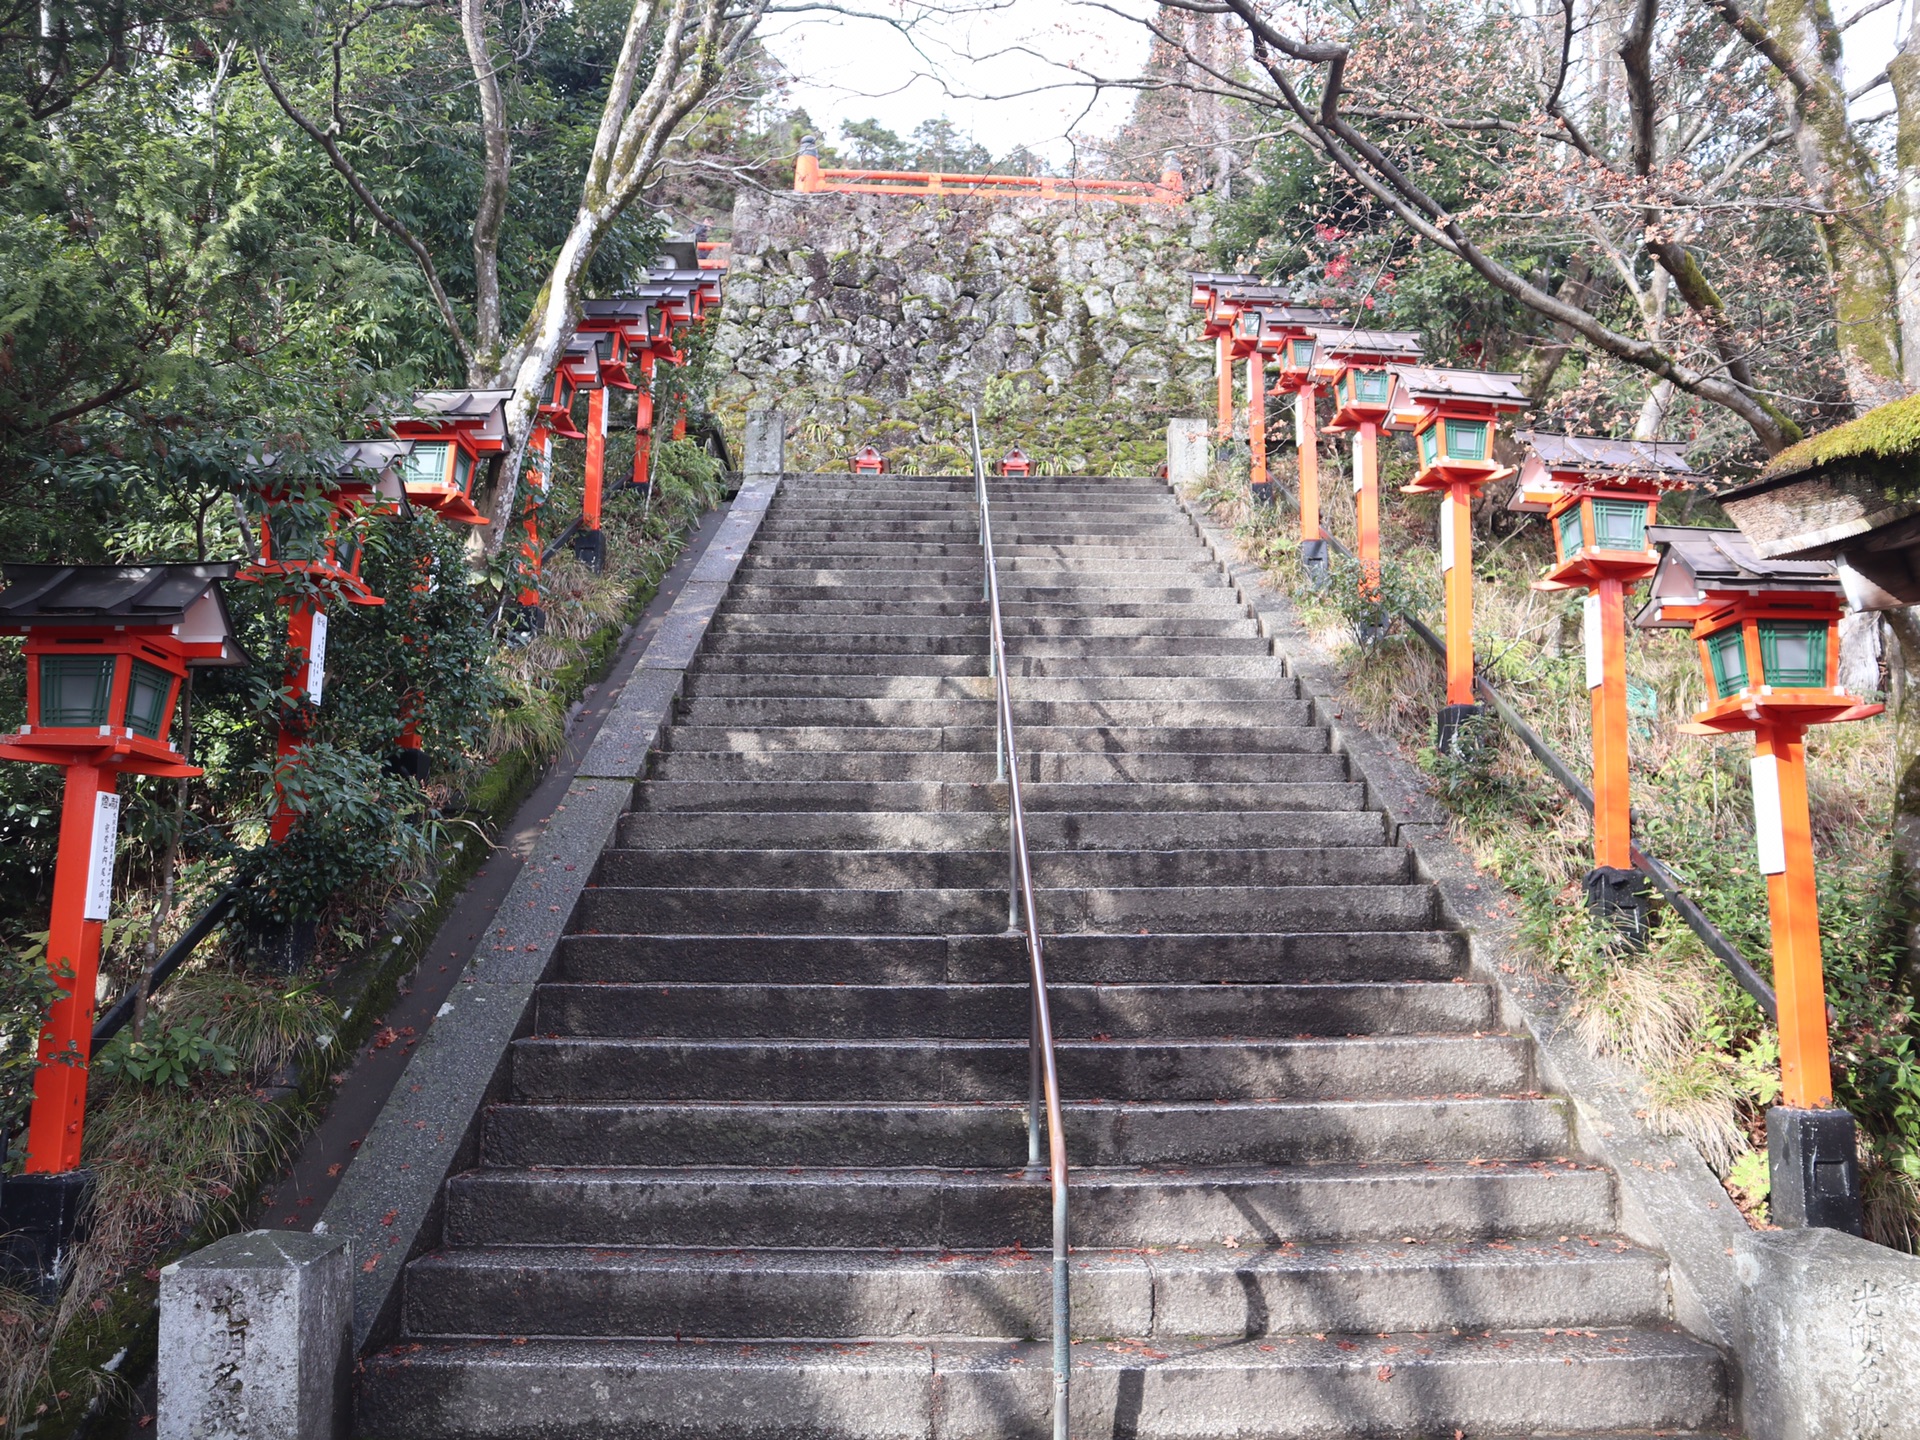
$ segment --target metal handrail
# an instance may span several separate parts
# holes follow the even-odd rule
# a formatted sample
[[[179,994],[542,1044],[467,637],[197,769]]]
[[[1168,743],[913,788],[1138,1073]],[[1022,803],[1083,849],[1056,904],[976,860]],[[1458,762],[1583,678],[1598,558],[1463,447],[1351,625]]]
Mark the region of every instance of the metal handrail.
[[[1662,895],[1771,1022],[1777,1022],[1776,992],[1738,949],[1679,887],[1679,882],[1664,863],[1630,843],[1630,857],[1635,869],[1648,876]],[[1521,717],[1516,708],[1476,668],[1474,688],[1562,787],[1591,814],[1595,805],[1592,791],[1539,733]],[[1394,611],[1436,655],[1445,656],[1445,642],[1413,613]],[[1324,537],[1350,561],[1357,560],[1352,551],[1329,531]]]
[[[1030,1086],[1028,1116],[1029,1173],[1040,1170],[1042,1111],[1045,1115],[1046,1165],[1051,1190],[1053,1231],[1052,1308],[1053,1440],[1068,1440],[1070,1373],[1069,1253],[1067,1219],[1068,1167],[1042,940],[1028,848],[1018,752],[1016,746],[988,491],[976,415],[970,415],[976,488],[985,579],[983,588],[990,619],[989,671],[996,691],[996,778],[1007,781],[1009,808],[1009,931],[1024,930],[1030,966]]]

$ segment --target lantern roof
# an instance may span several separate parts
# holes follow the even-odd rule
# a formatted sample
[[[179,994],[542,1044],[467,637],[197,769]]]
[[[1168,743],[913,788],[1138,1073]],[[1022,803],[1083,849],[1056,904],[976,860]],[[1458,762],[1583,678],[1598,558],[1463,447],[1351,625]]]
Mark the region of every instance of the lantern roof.
[[[1214,291],[1222,288],[1254,286],[1264,283],[1256,276],[1242,273],[1224,272],[1189,272],[1192,289],[1192,303],[1195,308],[1205,309],[1210,305]]]
[[[660,241],[654,263],[657,268],[660,263],[659,257],[664,257],[672,263],[672,268],[680,270],[697,270],[699,266],[698,242],[694,239]]]
[[[16,634],[40,627],[105,627],[170,631],[188,650],[188,664],[204,667],[241,667],[248,660],[238,643],[220,583],[233,577],[238,567],[232,562],[140,565],[67,565],[6,562],[0,566],[8,587],[0,593],[0,633]]]
[[[1515,433],[1514,439],[1530,449],[1507,509],[1523,513],[1544,513],[1574,483],[1603,484],[1608,480],[1631,481],[1665,491],[1705,483],[1705,477],[1691,471],[1684,457],[1684,443],[1625,440],[1523,431]]]
[[[1517,374],[1428,366],[1408,365],[1396,368],[1402,397],[1423,408],[1443,408],[1451,404],[1498,411],[1515,411],[1531,407],[1533,402]]]
[[[392,424],[422,427],[435,434],[462,433],[472,441],[484,442],[480,448],[496,450],[504,447],[507,436],[505,406],[515,392],[507,389],[422,390],[412,397],[412,413],[393,417]]]
[[[1370,363],[1383,364],[1396,361],[1406,363],[1416,362],[1422,353],[1423,341],[1420,332],[1407,331],[1370,330],[1353,326],[1334,325],[1313,327],[1313,333],[1325,359],[1349,365]]]
[[[1740,530],[1657,525],[1647,527],[1647,541],[1661,550],[1661,558],[1652,578],[1648,603],[1635,618],[1640,628],[1690,628],[1693,621],[1665,616],[1664,606],[1697,606],[1709,592],[1744,594],[1790,593],[1839,600],[1843,595],[1842,581],[1834,566],[1826,561],[1788,561],[1763,558]]]
[[[594,322],[621,321],[644,324],[650,311],[654,308],[651,295],[630,292],[618,296],[588,299],[582,302],[582,329],[598,330],[610,327]]]

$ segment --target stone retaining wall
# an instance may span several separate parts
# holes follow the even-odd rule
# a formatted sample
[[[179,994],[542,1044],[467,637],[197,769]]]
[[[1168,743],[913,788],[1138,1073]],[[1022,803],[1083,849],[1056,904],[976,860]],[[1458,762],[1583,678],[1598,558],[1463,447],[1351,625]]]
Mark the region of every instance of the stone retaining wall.
[[[791,463],[798,468],[838,468],[861,443],[877,443],[896,470],[924,473],[965,468],[965,411],[977,405],[989,458],[1018,442],[1045,472],[1149,473],[1163,458],[1166,419],[1203,402],[1211,387],[1212,355],[1190,303],[1189,270],[1203,267],[1210,222],[1205,210],[1062,201],[747,193],[735,204],[732,266],[714,352],[722,377],[715,406],[735,431],[748,410],[777,405],[799,419]]]

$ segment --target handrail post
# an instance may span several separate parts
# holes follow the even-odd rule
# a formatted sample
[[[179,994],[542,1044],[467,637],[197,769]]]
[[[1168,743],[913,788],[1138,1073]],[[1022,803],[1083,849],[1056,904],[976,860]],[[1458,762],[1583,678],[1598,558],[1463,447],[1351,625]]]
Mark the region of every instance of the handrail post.
[[[1067,1223],[1068,1171],[1059,1081],[1055,1059],[1043,950],[1027,837],[994,554],[989,501],[976,416],[970,416],[989,630],[989,660],[996,714],[996,778],[1007,782],[1009,853],[1009,936],[1023,932],[1030,965],[1029,1096],[1028,1110],[1029,1172],[1037,1178],[1041,1170],[1041,1121],[1044,1108],[1046,1131],[1046,1169],[1052,1201],[1053,1247],[1051,1267],[1051,1305],[1052,1427],[1055,1440],[1069,1440],[1071,1359],[1070,1252]]]

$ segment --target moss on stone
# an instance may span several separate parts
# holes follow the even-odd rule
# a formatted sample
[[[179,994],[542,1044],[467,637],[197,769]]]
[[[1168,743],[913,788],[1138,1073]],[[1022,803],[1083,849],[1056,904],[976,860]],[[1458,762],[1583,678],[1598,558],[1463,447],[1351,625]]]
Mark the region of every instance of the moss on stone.
[[[1774,456],[1763,472],[1764,478],[1778,478],[1845,461],[1869,460],[1908,461],[1920,458],[1920,394],[1880,406],[1857,419],[1803,440]]]

